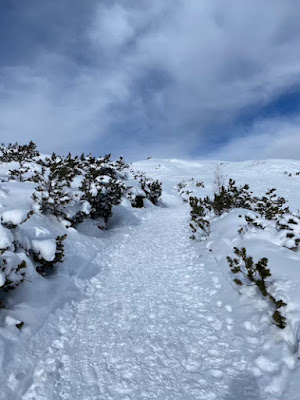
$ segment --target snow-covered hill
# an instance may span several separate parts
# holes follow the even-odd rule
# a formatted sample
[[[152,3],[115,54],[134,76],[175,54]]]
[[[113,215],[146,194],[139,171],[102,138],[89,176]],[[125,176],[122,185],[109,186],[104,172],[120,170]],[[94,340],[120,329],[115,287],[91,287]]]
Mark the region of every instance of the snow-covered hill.
[[[144,208],[132,208],[130,202],[124,199],[120,205],[115,206],[106,231],[100,230],[89,222],[71,229],[55,218],[37,213],[21,226],[29,241],[50,240],[67,232],[65,258],[54,274],[43,278],[32,269],[30,277],[11,293],[5,309],[0,311],[1,399],[52,400],[62,399],[163,400],[197,399],[255,400],[298,399],[300,390],[298,350],[300,335],[300,254],[285,247],[276,230],[270,226],[263,230],[249,229],[242,235],[237,232],[245,225],[244,217],[248,210],[236,209],[211,220],[211,235],[203,240],[190,240],[190,205],[183,200],[189,196],[212,196],[216,188],[216,173],[226,183],[230,177],[240,185],[249,184],[254,195],[261,196],[270,188],[276,188],[279,195],[285,197],[292,212],[296,213],[299,208],[300,162],[283,160],[255,161],[236,163],[149,159],[132,165],[133,169],[163,182],[162,203],[157,207],[146,200]],[[280,329],[272,323],[269,304],[254,287],[238,288],[225,257],[232,256],[233,246],[245,246],[255,262],[262,257],[268,257],[271,272],[270,291],[288,304],[283,311],[287,319],[286,329]],[[17,210],[27,213],[32,207],[31,195],[35,186],[33,182],[1,182],[0,195],[2,221],[18,217]],[[9,165],[0,165],[0,175],[6,180]],[[15,325],[20,321],[25,323],[19,330]],[[184,190],[178,190],[178,183],[183,183]]]

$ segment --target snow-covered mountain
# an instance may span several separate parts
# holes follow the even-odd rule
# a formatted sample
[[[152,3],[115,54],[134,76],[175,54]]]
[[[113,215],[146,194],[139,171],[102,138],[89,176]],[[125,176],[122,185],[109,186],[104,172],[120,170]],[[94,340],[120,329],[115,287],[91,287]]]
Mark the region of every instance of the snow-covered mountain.
[[[130,195],[114,206],[105,230],[98,228],[91,218],[72,227],[65,219],[43,213],[33,204],[32,195],[37,184],[31,181],[21,182],[7,179],[13,163],[0,164],[0,201],[1,205],[0,246],[2,250],[14,245],[14,255],[27,261],[26,279],[8,295],[2,292],[5,309],[0,310],[1,399],[48,400],[106,399],[119,400],[165,400],[198,399],[255,400],[298,399],[300,391],[299,367],[300,313],[300,255],[297,249],[300,176],[300,161],[278,160],[239,162],[165,160],[150,159],[132,164],[125,179]],[[220,183],[226,185],[230,178],[236,181],[236,186],[248,184],[254,196],[261,198],[269,189],[276,188],[278,196],[286,198],[289,211],[282,215],[288,226],[279,230],[277,221],[266,219],[250,208],[233,208],[219,215],[209,214],[210,233],[203,236],[200,228],[192,241],[190,197],[212,198]],[[278,328],[272,318],[275,308],[269,298],[261,294],[256,285],[240,286],[234,283],[236,276],[229,267],[227,257],[234,257],[234,248],[245,248],[256,264],[261,258],[267,258],[271,276],[265,280],[269,294],[287,304],[279,309],[286,320],[285,329]],[[148,189],[138,184],[135,175],[142,176],[138,171],[144,172],[146,176],[162,182],[163,191],[157,206],[146,197],[141,208],[131,206],[138,196],[144,196]],[[65,234],[64,259],[53,272],[44,276],[36,272],[34,254],[50,263],[57,250],[55,239]],[[248,223],[245,217],[253,218],[257,226]]]

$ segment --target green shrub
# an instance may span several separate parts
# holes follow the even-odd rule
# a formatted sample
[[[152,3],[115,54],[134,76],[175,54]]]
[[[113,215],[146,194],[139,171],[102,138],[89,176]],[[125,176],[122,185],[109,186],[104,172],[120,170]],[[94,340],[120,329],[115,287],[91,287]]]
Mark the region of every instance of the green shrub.
[[[149,178],[143,177],[140,181],[142,190],[145,192],[146,198],[150,200],[152,204],[157,205],[162,193],[162,183],[157,180],[153,181]]]
[[[264,258],[260,259],[255,265],[252,257],[247,255],[245,248],[240,248],[234,247],[235,258],[227,257],[228,264],[234,274],[240,274],[242,278],[235,278],[234,281],[237,285],[241,286],[244,285],[249,286],[248,282],[250,282],[257,287],[262,295],[270,300],[275,308],[273,315],[273,320],[276,326],[282,329],[286,327],[286,318],[280,313],[279,309],[287,305],[281,300],[276,300],[268,291],[266,278],[270,277],[271,275],[270,269],[268,267],[268,259]]]
[[[0,162],[5,162],[7,163],[15,161],[18,162],[29,162],[34,160],[34,158],[38,157],[39,153],[36,149],[36,145],[34,142],[30,141],[28,145],[19,145],[17,142],[13,144],[9,143],[7,146],[1,143],[0,150],[2,154],[0,157]]]
[[[154,180],[148,177],[146,177],[144,173],[139,171],[130,171],[133,173],[134,179],[138,180],[142,189],[138,193],[134,193],[130,190],[126,193],[131,203],[132,207],[140,208],[144,207],[144,199],[148,199],[152,204],[157,205],[161,196],[162,192],[162,183],[158,180]]]
[[[54,258],[52,261],[45,260],[41,255],[40,253],[36,252],[32,249],[31,248],[29,253],[34,262],[36,267],[36,271],[40,274],[44,276],[52,272],[57,263],[62,263],[64,259],[64,241],[67,237],[66,233],[65,235],[59,236],[56,237],[56,250]]]
[[[268,220],[275,220],[284,215],[285,214],[290,212],[288,207],[283,207],[286,202],[285,198],[277,196],[275,187],[267,191],[265,195],[260,198],[256,197],[254,198],[255,204],[255,211],[259,213],[260,215]]]
[[[82,194],[80,199],[84,207],[84,211],[80,211],[75,218],[77,222],[81,219],[87,217],[94,219],[103,218],[105,224],[112,215],[112,207],[116,205],[120,204],[123,195],[124,195],[126,188],[124,184],[116,179],[111,177],[101,175],[101,170],[94,168],[90,168],[79,188]]]
[[[208,219],[205,207],[202,200],[198,198],[194,197],[190,197],[189,202],[191,207],[191,211],[190,213],[192,221],[191,220],[190,226],[192,230],[193,234],[190,238],[194,239],[196,238],[195,234],[197,233],[198,229],[202,229],[201,230],[205,236],[209,236],[210,234],[210,223]]]
[[[43,165],[40,172],[36,172],[33,179],[37,184],[35,192],[32,196],[32,198],[38,205],[41,212],[45,214],[51,214],[59,218],[68,219],[67,205],[74,199],[70,190],[72,182],[77,173],[70,167],[66,165],[61,157],[57,157],[54,152],[51,157],[43,161]]]

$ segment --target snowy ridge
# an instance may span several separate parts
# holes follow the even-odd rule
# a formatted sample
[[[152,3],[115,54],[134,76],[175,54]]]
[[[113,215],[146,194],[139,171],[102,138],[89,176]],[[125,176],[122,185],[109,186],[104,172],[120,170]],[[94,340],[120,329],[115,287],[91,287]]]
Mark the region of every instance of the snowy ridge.
[[[108,231],[99,231],[88,225],[77,231],[71,228],[67,229],[53,217],[33,216],[26,224],[26,229],[33,239],[52,240],[57,234],[68,233],[65,261],[58,267],[58,273],[48,280],[36,275],[35,293],[31,291],[30,281],[17,288],[11,299],[10,310],[1,310],[1,399],[51,400],[104,399],[118,400],[165,399],[288,400],[298,400],[300,387],[297,348],[299,337],[299,319],[300,297],[297,291],[300,279],[300,255],[276,244],[270,235],[263,238],[249,234],[241,238],[237,235],[242,213],[234,211],[212,225],[212,234],[208,242],[199,243],[190,240],[190,206],[183,202],[177,190],[178,183],[193,178],[204,183],[204,187],[191,187],[195,194],[203,196],[212,194],[214,189],[214,175],[219,162],[150,159],[134,164],[133,168],[163,182],[163,207],[154,207],[148,201],[147,208],[135,209],[125,202],[115,208]],[[288,327],[283,331],[269,323],[266,306],[251,290],[244,290],[242,296],[234,285],[226,260],[233,247],[245,242],[253,258],[268,256],[276,290],[287,302]],[[233,178],[240,184],[248,183],[257,196],[274,186],[288,201],[291,209],[297,211],[299,205],[298,188],[300,184],[300,162],[271,160],[236,163],[223,163],[220,167],[225,178]],[[33,189],[32,183],[1,183],[1,201],[4,213],[14,209],[30,210],[30,195]],[[20,331],[4,319],[9,316],[26,323]],[[291,178],[284,171],[292,172]]]

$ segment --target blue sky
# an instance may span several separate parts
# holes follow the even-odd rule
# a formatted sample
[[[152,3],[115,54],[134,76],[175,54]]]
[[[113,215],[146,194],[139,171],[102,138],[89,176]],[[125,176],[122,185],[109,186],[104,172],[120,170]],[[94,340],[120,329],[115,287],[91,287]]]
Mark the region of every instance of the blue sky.
[[[1,142],[35,140],[43,152],[91,152],[98,154],[112,152],[114,156],[123,155],[130,160],[142,159],[148,156],[170,158],[214,158],[226,160],[236,160],[266,158],[300,158],[300,0],[258,0],[247,1],[235,0],[72,0],[38,1],[0,0],[0,122]]]

